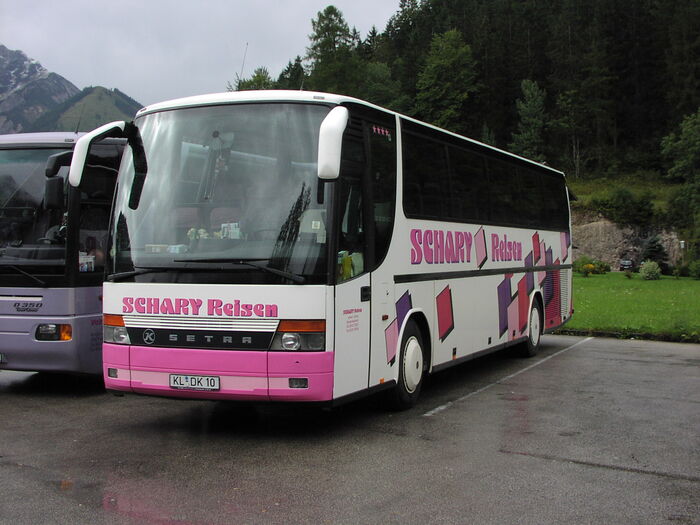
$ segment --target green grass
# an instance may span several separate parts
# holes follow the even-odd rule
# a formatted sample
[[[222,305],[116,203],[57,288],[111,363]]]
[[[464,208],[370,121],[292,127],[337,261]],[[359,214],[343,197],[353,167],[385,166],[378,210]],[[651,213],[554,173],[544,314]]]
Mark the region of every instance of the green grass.
[[[622,272],[611,272],[604,275],[592,275],[585,277],[574,273],[573,283],[575,312],[570,322],[566,324],[563,331],[573,331],[585,333],[606,333],[623,337],[637,337],[677,341],[700,342],[700,279],[664,277],[656,281],[645,281],[636,273],[630,280]]]

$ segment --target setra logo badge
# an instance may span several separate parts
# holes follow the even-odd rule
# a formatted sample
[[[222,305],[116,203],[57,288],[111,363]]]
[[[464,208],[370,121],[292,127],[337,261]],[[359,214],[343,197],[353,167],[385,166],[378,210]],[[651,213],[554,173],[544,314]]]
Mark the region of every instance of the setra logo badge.
[[[146,344],[151,345],[155,342],[156,337],[155,332],[151,329],[145,329],[142,335],[143,340]]]

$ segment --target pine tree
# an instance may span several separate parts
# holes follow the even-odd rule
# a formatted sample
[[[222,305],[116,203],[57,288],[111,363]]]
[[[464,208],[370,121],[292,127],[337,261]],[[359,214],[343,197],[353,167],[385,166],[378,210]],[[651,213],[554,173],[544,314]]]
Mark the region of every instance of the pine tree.
[[[272,89],[274,86],[274,82],[270,76],[269,71],[264,67],[257,67],[254,71],[251,77],[247,79],[246,78],[242,78],[236,75],[235,85],[233,85],[229,82],[227,87],[228,91],[262,90],[267,89]]]
[[[430,49],[424,65],[418,76],[415,112],[422,119],[453,131],[462,132],[466,130],[465,114],[466,104],[472,94],[477,91],[475,64],[470,47],[464,42],[460,33],[454,29],[442,34],[435,35],[431,43]]]
[[[304,70],[301,57],[297,56],[293,63],[291,60],[286,67],[278,77],[275,87],[278,89],[284,89],[299,90],[304,88],[304,84],[307,76]]]
[[[541,162],[545,160],[544,153],[544,135],[546,124],[545,102],[546,92],[538,87],[537,82],[525,79],[521,82],[522,96],[516,103],[519,116],[518,130],[513,135],[513,140],[509,146],[510,150],[527,158]]]

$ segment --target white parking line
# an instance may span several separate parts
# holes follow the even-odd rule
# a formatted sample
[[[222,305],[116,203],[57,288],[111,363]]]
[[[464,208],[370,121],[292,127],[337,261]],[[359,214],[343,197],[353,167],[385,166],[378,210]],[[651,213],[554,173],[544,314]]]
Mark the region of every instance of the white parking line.
[[[500,384],[529,370],[561,354],[570,350],[579,345],[594,339],[594,337],[588,337],[561,350],[525,368],[498,380],[457,399],[439,406],[423,414],[424,417],[430,417],[449,408],[454,404],[460,402],[480,393],[496,385]]]

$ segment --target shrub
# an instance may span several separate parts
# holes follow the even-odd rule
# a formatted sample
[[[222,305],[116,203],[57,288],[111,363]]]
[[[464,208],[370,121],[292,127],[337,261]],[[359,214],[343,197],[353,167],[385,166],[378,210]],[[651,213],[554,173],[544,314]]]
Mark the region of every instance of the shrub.
[[[590,266],[586,271],[586,276],[591,273],[596,274],[604,274],[610,271],[611,269],[610,265],[603,261],[595,260],[588,256],[582,255],[573,262],[573,270],[578,273],[584,274],[584,267]]]
[[[593,259],[585,255],[582,255],[576,259],[573,263],[573,270],[578,273],[582,273],[583,266],[589,264],[593,264]]]
[[[695,279],[700,279],[700,260],[696,260],[691,262],[688,266],[688,270],[689,276]]]
[[[594,269],[593,273],[598,274],[604,274],[610,271],[611,269],[610,265],[607,263],[599,260],[595,260],[593,261]]]
[[[648,260],[643,263],[640,269],[640,274],[644,280],[659,280],[661,276],[661,269],[658,263],[654,261]]]
[[[591,273],[595,273],[595,265],[590,263],[586,264],[584,264],[581,268],[580,272],[584,277],[588,277]]]

